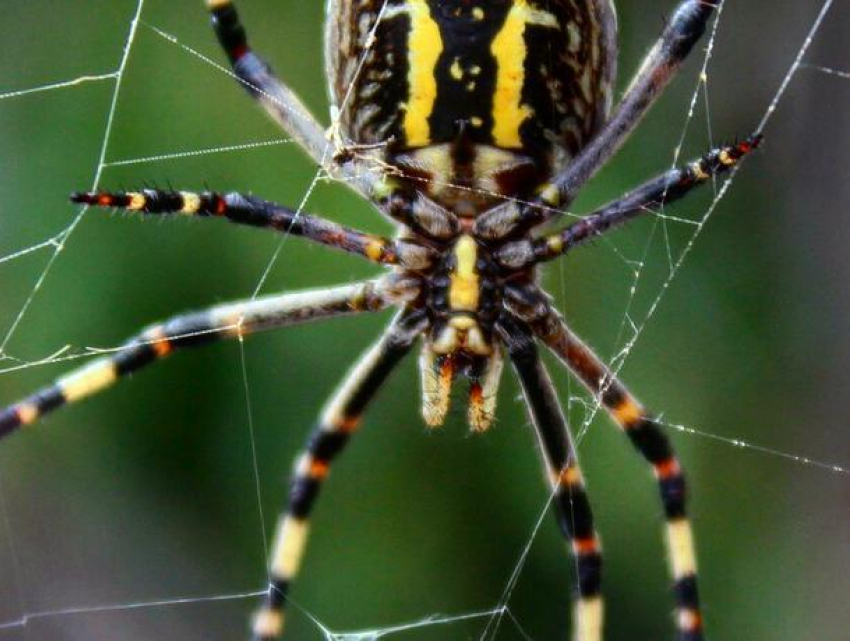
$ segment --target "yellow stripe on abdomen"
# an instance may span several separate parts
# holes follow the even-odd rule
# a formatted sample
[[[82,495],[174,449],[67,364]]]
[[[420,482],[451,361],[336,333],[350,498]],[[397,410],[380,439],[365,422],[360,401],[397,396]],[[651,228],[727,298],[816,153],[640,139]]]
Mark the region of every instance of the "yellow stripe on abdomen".
[[[528,24],[557,28],[558,24],[554,14],[531,7],[526,0],[514,0],[503,26],[491,44],[491,52],[497,63],[497,75],[495,92],[493,98],[492,116],[493,122],[492,135],[495,146],[506,148],[522,148],[520,128],[524,121],[533,115],[533,109],[522,102],[522,93],[525,82],[525,64],[528,52],[525,41],[525,31]]]
[[[407,54],[409,67],[408,74],[409,97],[406,104],[403,125],[406,142],[409,147],[419,147],[428,145],[431,141],[429,119],[434,107],[437,95],[436,65],[443,50],[443,44],[439,27],[431,16],[426,0],[407,0],[407,10],[410,20],[410,30],[408,38]]]

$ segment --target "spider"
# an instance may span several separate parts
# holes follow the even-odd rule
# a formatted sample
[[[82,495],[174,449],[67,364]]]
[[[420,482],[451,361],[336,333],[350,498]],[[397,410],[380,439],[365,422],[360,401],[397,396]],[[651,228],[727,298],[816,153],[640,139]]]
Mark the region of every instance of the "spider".
[[[455,380],[468,380],[468,423],[473,431],[483,432],[492,424],[504,355],[516,372],[541,449],[560,529],[572,548],[578,576],[573,628],[577,641],[602,639],[601,550],[575,449],[562,408],[537,348],[544,344],[590,390],[654,470],[666,518],[666,536],[680,641],[704,639],[691,527],[686,515],[684,473],[658,423],[597,355],[573,333],[537,283],[537,267],[614,228],[687,195],[693,188],[732,168],[762,140],[759,133],[671,170],[555,232],[543,226],[561,218],[584,184],[613,155],[661,93],[702,35],[719,0],[681,0],[616,108],[611,109],[617,52],[615,11],[610,0],[328,0],[325,45],[334,127],[328,133],[252,48],[231,0],[206,0],[214,30],[241,85],[316,162],[368,200],[399,228],[395,238],[378,237],[247,194],[156,190],[73,193],[74,203],[151,214],[215,217],[296,236],[357,255],[389,269],[384,277],[352,284],[241,301],[175,317],[145,329],[112,354],[99,358],[0,412],[0,438],[61,406],[81,400],[179,349],[308,321],[393,307],[399,310],[379,340],[359,359],[325,407],[295,467],[287,506],[280,519],[269,565],[270,584],[263,604],[253,619],[253,637],[262,641],[281,636],[287,595],[305,550],[310,516],[330,466],[357,429],[362,414],[392,370],[421,336],[420,366],[423,419],[431,427],[443,424]]]

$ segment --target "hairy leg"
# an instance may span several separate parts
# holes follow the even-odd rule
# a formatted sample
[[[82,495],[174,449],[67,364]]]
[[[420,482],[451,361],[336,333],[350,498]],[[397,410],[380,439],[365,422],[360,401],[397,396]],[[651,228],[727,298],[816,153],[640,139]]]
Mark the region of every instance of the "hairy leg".
[[[501,320],[498,328],[520,381],[527,407],[542,448],[547,475],[551,480],[557,517],[563,535],[571,543],[578,579],[578,590],[573,627],[573,638],[577,641],[601,641],[603,624],[603,602],[601,594],[601,574],[602,558],[599,538],[594,528],[593,516],[567,423],[549,375],[539,357],[531,329],[523,323],[510,319]]]
[[[51,385],[0,411],[0,439],[22,426],[30,425],[44,415],[60,407],[83,399],[112,385],[121,378],[163,358],[179,348],[199,346],[224,339],[238,337],[249,333],[348,313],[377,310],[386,306],[380,281],[369,281],[339,287],[284,294],[220,305],[201,311],[180,315],[146,329],[113,353],[100,357],[60,378]]]
[[[553,319],[548,329],[539,333],[541,337],[552,350],[601,402],[611,417],[623,430],[638,451],[654,469],[666,518],[667,546],[677,611],[678,641],[703,641],[703,624],[698,595],[696,557],[690,522],[686,512],[686,487],[683,471],[670,443],[660,426],[629,391],[591,350],[559,319]]]
[[[254,618],[253,633],[256,641],[267,641],[278,638],[283,631],[286,600],[291,583],[298,571],[307,540],[308,522],[323,482],[328,474],[331,462],[339,455],[356,429],[367,405],[402,357],[408,353],[415,338],[424,330],[426,323],[424,315],[417,312],[412,314],[402,313],[378,341],[358,361],[329,402],[310,436],[305,450],[298,459],[290,487],[288,506],[280,518],[270,564],[270,583],[265,602]]]

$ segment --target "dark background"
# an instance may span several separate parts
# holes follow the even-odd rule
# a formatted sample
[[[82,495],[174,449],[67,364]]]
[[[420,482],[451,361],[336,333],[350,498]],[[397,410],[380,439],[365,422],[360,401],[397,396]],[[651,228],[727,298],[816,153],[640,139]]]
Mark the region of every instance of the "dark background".
[[[623,375],[643,400],[669,422],[826,462],[850,465],[847,410],[850,373],[848,218],[850,147],[850,80],[802,67],[767,128],[765,146],[740,171],[627,360]],[[264,584],[264,562],[239,344],[230,343],[182,354],[87,402],[68,409],[0,446],[0,622],[42,611],[253,591]],[[469,436],[459,403],[443,431],[427,433],[419,416],[416,359],[408,359],[388,384],[322,496],[290,619],[290,639],[321,639],[321,631],[299,607],[333,630],[375,628],[439,613],[464,614],[495,607],[547,498],[513,376],[502,381],[498,424],[485,436]],[[849,627],[848,476],[692,434],[671,433],[691,480],[707,625],[713,639],[844,639]],[[2,369],[49,356],[62,348],[113,347],[144,324],[183,310],[250,295],[281,241],[271,234],[205,221],[156,221],[90,211],[74,232],[7,347]],[[112,161],[282,137],[227,75],[154,33],[153,25],[223,65],[201,2],[147,1],[126,72],[106,158]],[[0,257],[36,245],[67,227],[77,213],[65,194],[92,183],[113,88],[108,81],[0,101]],[[606,550],[607,639],[671,639],[672,629],[659,507],[650,475],[622,437],[600,415],[581,444],[581,454]],[[385,315],[337,320],[254,337],[244,344],[263,507],[269,532],[285,493],[283,480],[322,403],[345,370],[386,322]],[[684,159],[717,142],[746,134],[759,122],[821,6],[821,1],[727,2],[708,74],[709,118],[700,95],[684,149]],[[692,225],[668,222],[665,229],[647,219],[548,268],[544,279],[572,324],[608,359],[619,349],[635,264],[648,252],[630,315],[640,323],[669,273],[668,245],[675,261],[694,231]],[[0,28],[0,93],[116,69],[135,2],[5,0]],[[244,151],[106,168],[101,185],[114,188],[152,182],[190,188],[240,189],[297,205],[316,170],[292,144]],[[245,600],[54,617],[0,632],[0,639],[241,639],[252,603]],[[322,2],[245,0],[239,5],[255,45],[326,122],[327,105],[321,76]],[[614,163],[587,189],[575,211],[585,211],[670,165],[703,58],[699,53]],[[567,639],[573,570],[553,520],[546,515],[508,606],[531,639]],[[376,272],[361,261],[290,239],[285,242],[263,291],[292,290],[350,281]],[[620,3],[622,89],[674,2]],[[0,335],[5,336],[53,254],[44,249],[0,264]],[[307,209],[373,231],[389,234],[389,225],[344,188],[321,183]],[[805,60],[847,71],[850,6],[837,1]],[[69,369],[68,362],[0,373],[0,402],[11,402]],[[405,639],[476,639],[485,625],[479,620],[397,635]],[[560,372],[557,378],[576,425],[585,417],[579,388]],[[696,221],[712,199],[707,190],[667,213]],[[506,620],[498,639],[523,638]]]

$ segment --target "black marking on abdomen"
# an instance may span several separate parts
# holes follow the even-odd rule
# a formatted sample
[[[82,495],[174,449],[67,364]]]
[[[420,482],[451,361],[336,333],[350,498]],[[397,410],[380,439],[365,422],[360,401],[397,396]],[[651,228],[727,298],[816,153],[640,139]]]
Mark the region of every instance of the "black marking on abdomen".
[[[433,110],[429,118],[432,142],[453,142],[462,131],[471,143],[492,144],[493,104],[497,63],[490,50],[492,42],[503,25],[511,3],[498,7],[471,7],[471,3],[456,0],[439,2],[429,1],[432,17],[439,27],[443,43],[443,50],[435,70],[438,91]],[[476,18],[474,9],[479,9],[484,18]]]

